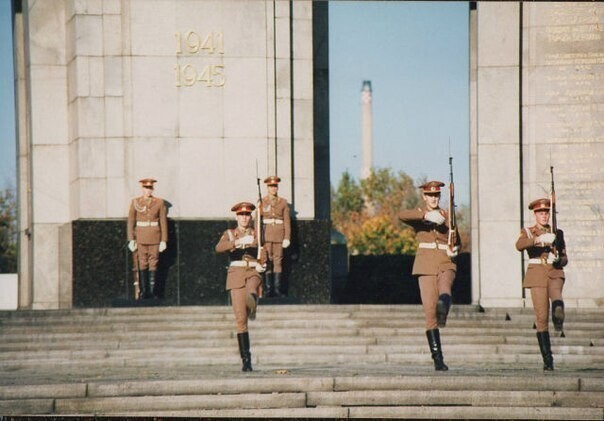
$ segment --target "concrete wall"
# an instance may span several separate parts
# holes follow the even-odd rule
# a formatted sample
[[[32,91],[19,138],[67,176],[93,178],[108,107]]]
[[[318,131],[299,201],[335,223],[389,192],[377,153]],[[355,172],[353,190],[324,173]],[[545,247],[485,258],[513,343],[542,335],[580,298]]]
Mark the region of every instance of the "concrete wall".
[[[476,82],[472,85],[476,102],[471,126],[476,128],[475,173],[473,196],[477,245],[473,251],[480,290],[474,292],[474,300],[485,306],[507,306],[530,305],[529,299],[524,300],[521,282],[525,262],[513,246],[522,226],[534,225],[534,217],[527,207],[532,200],[550,195],[550,166],[554,167],[558,205],[558,224],[565,232],[570,263],[566,269],[565,300],[569,307],[604,306],[604,285],[603,281],[604,243],[601,235],[604,230],[604,200],[601,195],[604,179],[601,164],[604,152],[604,5],[591,3],[536,3],[478,2],[473,38],[477,46]]]
[[[72,306],[73,260],[80,257],[73,245],[73,222],[83,220],[123,220],[130,198],[139,194],[137,179],[150,176],[158,179],[156,194],[170,201],[170,217],[179,220],[229,220],[232,203],[256,198],[256,162],[261,178],[276,172],[283,178],[281,194],[290,200],[297,220],[326,220],[329,216],[329,165],[327,5],[305,1],[235,0],[71,0],[24,1],[22,14],[16,18],[16,34],[19,110],[19,170],[21,245],[19,307],[56,308]],[[554,165],[559,205],[558,221],[566,233],[570,261],[564,294],[569,307],[603,306],[604,218],[601,190],[604,174],[599,167],[604,154],[604,5],[597,3],[558,3],[478,2],[470,14],[471,41],[470,92],[471,96],[472,302],[488,307],[530,305],[520,284],[526,262],[513,246],[522,226],[533,223],[526,204],[549,193],[549,168]]]
[[[54,308],[71,306],[72,267],[71,222],[76,220],[125,218],[130,199],[140,194],[138,179],[149,176],[159,180],[155,193],[170,203],[169,217],[185,219],[231,219],[230,206],[241,200],[254,201],[257,196],[256,179],[277,173],[283,180],[279,193],[293,203],[295,216],[301,220],[314,220],[316,209],[329,208],[328,204],[317,207],[315,196],[315,144],[313,116],[313,6],[311,1],[227,0],[70,0],[23,1],[22,48],[24,59],[19,70],[26,87],[19,95],[20,103],[30,107],[20,112],[20,121],[28,127],[20,135],[20,143],[27,146],[21,168],[28,168],[31,175],[29,194],[23,195],[23,209],[32,213],[30,221],[24,221],[31,234],[21,258],[29,263],[32,275],[22,278],[21,307]]]

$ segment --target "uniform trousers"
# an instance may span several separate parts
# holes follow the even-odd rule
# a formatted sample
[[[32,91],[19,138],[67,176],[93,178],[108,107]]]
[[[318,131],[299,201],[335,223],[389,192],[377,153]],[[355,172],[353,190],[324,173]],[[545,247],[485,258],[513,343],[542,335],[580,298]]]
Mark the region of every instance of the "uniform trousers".
[[[282,242],[266,242],[265,244],[268,254],[268,258],[272,263],[272,269],[274,273],[281,273],[282,271],[283,251]]]
[[[547,287],[532,287],[530,288],[533,307],[536,319],[536,328],[537,332],[543,332],[548,331],[549,313],[549,309],[550,301],[562,300],[562,292],[564,281],[562,278],[549,278]]]
[[[436,313],[436,309],[439,296],[442,294],[446,294],[451,295],[452,286],[455,278],[456,272],[451,269],[441,271],[436,275],[422,275],[418,278],[423,311],[424,309],[426,331],[438,328]]]
[[[261,283],[261,276],[253,269],[248,269],[249,275],[246,273],[245,285],[239,288],[230,289],[231,302],[235,318],[237,333],[244,333],[248,331],[248,318],[246,300],[248,294],[254,294],[258,295],[258,290]]]
[[[157,269],[159,258],[159,244],[137,244],[137,248],[136,252],[138,257],[138,268],[136,269],[145,270],[156,271]]]

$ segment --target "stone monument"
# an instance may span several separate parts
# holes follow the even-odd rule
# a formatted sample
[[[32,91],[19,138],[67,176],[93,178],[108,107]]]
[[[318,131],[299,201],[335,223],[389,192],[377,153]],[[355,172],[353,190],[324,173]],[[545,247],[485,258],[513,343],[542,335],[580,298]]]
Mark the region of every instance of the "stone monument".
[[[527,208],[530,200],[550,195],[550,167],[554,167],[558,208],[558,225],[564,230],[570,263],[566,269],[565,300],[569,307],[604,306],[603,266],[604,262],[604,201],[602,193],[604,178],[601,161],[604,156],[604,4],[588,2],[477,2],[471,13],[472,35],[471,113],[473,265],[473,301],[486,306],[518,306],[530,299],[530,294],[522,294],[521,279],[526,262],[513,246],[522,226],[533,224],[535,219]]]
[[[83,0],[23,1],[16,20],[16,50],[18,55],[20,119],[20,188],[22,217],[20,307],[39,309],[105,305],[128,289],[130,281],[122,226],[131,198],[139,194],[138,180],[145,177],[157,178],[156,193],[170,203],[171,236],[169,246],[166,290],[172,304],[226,302],[224,261],[214,257],[213,246],[233,218],[229,208],[239,200],[256,201],[256,179],[277,174],[283,179],[280,194],[289,200],[296,221],[297,241],[292,253],[293,263],[305,268],[291,272],[291,293],[304,303],[329,300],[329,240],[329,166],[327,96],[326,5],[309,1],[233,0],[177,0],[168,2],[140,0]],[[318,279],[303,289],[300,279]],[[313,243],[313,253],[303,253],[307,243]]]
[[[301,303],[324,303],[332,300],[330,288],[328,18],[328,2],[265,0],[80,0],[22,1],[15,17],[15,54],[18,73],[20,242],[19,308],[47,309],[111,305],[112,299],[130,294],[132,269],[126,246],[125,219],[130,199],[138,193],[138,178],[158,178],[156,193],[169,202],[169,246],[162,259],[167,304],[225,304],[224,262],[212,251],[220,233],[233,222],[229,206],[240,200],[256,201],[256,179],[277,173],[283,180],[280,193],[290,201],[294,220],[290,264],[290,296]],[[559,226],[565,230],[569,259],[564,296],[568,307],[604,306],[603,173],[604,141],[604,4],[595,2],[471,2],[469,9],[470,39],[470,112],[472,247],[472,302],[484,306],[531,306],[521,284],[526,262],[514,245],[522,227],[532,222],[528,202],[550,194],[550,166],[555,170]]]

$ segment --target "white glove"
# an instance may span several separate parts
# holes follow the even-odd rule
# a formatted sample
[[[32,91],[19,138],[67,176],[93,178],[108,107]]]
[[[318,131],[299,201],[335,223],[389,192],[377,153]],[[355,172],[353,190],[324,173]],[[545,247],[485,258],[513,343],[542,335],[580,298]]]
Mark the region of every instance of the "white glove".
[[[131,252],[134,252],[137,248],[137,244],[135,240],[130,240],[128,243],[128,247]]]
[[[159,244],[159,251],[160,253],[166,250],[167,246],[166,242],[165,241],[161,241]]]
[[[239,238],[235,240],[235,246],[238,248],[244,248],[249,245],[253,243],[254,239],[255,238],[251,235],[246,235],[246,236]]]
[[[448,248],[446,250],[447,255],[451,258],[454,258],[458,256],[459,252],[459,246],[454,246],[452,250]]]
[[[286,239],[284,239],[282,243],[282,247],[284,248],[288,248],[290,245],[290,240]]]
[[[266,271],[266,265],[263,265],[259,263],[256,263],[255,268],[258,273],[262,273]]]
[[[445,220],[445,219],[443,215],[437,210],[432,210],[434,211],[430,211],[425,214],[424,219],[430,222],[432,222],[438,225],[444,224]]]
[[[547,245],[550,245],[554,242],[555,238],[555,234],[551,233],[540,234],[535,240],[535,244],[536,243]]]

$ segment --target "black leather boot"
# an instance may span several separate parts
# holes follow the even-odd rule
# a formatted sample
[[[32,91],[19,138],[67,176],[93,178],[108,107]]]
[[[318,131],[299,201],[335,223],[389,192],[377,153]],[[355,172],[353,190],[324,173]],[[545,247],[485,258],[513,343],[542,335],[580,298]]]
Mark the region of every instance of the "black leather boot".
[[[148,293],[149,297],[147,298],[153,298],[157,295],[155,294],[156,276],[157,271],[149,271],[149,286]]]
[[[434,366],[436,371],[448,371],[448,366],[444,362],[441,347],[440,336],[439,329],[434,329],[430,330],[427,330],[426,333],[431,353],[432,358],[434,362]]]
[[[247,331],[243,333],[238,333],[237,336],[239,348],[240,353],[242,361],[242,371],[249,372],[253,371],[251,361],[249,334]]]
[[[139,300],[148,298],[149,282],[149,274],[148,270],[144,269],[146,270],[140,270],[139,273],[139,287],[140,289]]]
[[[269,298],[274,296],[273,272],[267,272],[265,275],[265,295],[268,299]]]
[[[284,297],[284,293],[283,295],[282,290],[283,285],[281,283],[282,278],[281,277],[281,273],[274,273],[274,295],[277,297]]]
[[[554,364],[553,357],[551,349],[550,336],[548,331],[543,332],[537,332],[537,337],[541,353],[543,358],[543,371],[554,371]]]
[[[445,327],[446,325],[447,318],[451,304],[451,296],[448,294],[441,294],[438,300],[436,309],[437,323],[439,327]]]
[[[564,306],[564,302],[561,300],[556,300],[552,302],[552,319],[555,331],[559,332],[563,331],[563,325],[565,317]]]

